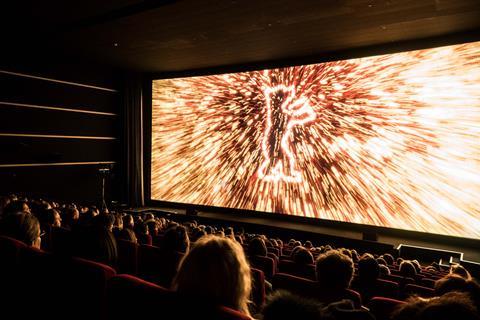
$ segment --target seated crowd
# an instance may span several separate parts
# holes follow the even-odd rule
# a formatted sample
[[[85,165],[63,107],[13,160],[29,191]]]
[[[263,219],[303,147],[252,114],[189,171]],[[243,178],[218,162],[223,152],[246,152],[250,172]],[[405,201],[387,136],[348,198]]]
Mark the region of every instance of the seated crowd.
[[[154,283],[186,297],[186,301],[203,301],[227,307],[241,313],[246,317],[261,319],[373,319],[449,319],[479,319],[480,301],[480,286],[461,265],[455,264],[448,269],[435,263],[423,267],[417,260],[405,260],[388,253],[376,255],[345,248],[334,248],[328,244],[316,247],[311,241],[301,242],[292,238],[286,241],[261,234],[251,234],[240,228],[198,224],[198,221],[179,222],[148,213],[135,215],[111,212],[93,207],[42,200],[31,200],[11,195],[0,198],[0,235],[18,240],[29,246],[62,257],[79,257],[109,266],[121,273],[128,273]],[[161,257],[161,265],[138,262],[138,267],[126,267],[123,247],[133,245],[140,248],[138,260],[144,260],[157,254]],[[378,304],[387,301],[395,306],[386,315],[381,313]],[[267,298],[263,298],[259,288],[266,290]]]

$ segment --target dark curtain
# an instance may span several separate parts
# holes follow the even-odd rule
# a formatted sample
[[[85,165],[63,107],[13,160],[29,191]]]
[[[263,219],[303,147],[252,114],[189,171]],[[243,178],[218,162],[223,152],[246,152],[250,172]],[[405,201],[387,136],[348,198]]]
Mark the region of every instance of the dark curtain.
[[[141,74],[127,74],[124,80],[123,108],[124,120],[124,136],[125,146],[124,148],[125,162],[126,199],[129,206],[133,207],[144,206],[144,184],[143,161],[143,90],[143,83]]]

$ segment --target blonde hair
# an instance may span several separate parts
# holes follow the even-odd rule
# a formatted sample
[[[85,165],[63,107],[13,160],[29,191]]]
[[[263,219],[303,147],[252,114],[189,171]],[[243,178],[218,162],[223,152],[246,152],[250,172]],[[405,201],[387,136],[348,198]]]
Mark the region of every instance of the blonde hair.
[[[229,307],[249,315],[248,305],[251,289],[251,271],[241,246],[232,239],[209,235],[200,238],[185,257],[180,264],[178,272],[172,284],[172,289],[184,294],[191,296],[199,296],[204,297],[217,304]]]

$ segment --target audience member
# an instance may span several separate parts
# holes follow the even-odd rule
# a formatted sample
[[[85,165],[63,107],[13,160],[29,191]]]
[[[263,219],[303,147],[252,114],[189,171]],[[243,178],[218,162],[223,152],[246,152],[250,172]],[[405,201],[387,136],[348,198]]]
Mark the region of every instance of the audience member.
[[[361,258],[358,263],[358,279],[361,283],[366,284],[372,284],[378,279],[380,272],[379,264],[377,260],[370,254],[364,254]]]
[[[436,281],[435,286],[435,294],[439,296],[443,295],[450,292],[463,292],[469,294],[475,306],[480,310],[480,285],[475,280],[471,279],[467,279],[459,275],[455,274],[449,274],[443,278]]]
[[[0,234],[16,239],[21,241],[27,245],[40,249],[41,245],[41,237],[40,224],[37,218],[31,214],[27,212],[15,212],[17,213],[7,214],[0,222]]]
[[[85,227],[75,231],[73,237],[73,246],[72,250],[73,255],[109,265],[115,267],[117,263],[118,255],[118,250],[116,241],[111,231],[106,228],[98,227]]]
[[[375,318],[367,309],[363,308],[357,308],[351,300],[346,299],[331,303],[322,309],[322,320],[348,320],[352,319],[359,320],[375,320]]]
[[[250,269],[241,243],[246,242],[245,252],[249,254],[251,263],[256,266],[254,257],[259,256],[258,268],[269,270],[273,260],[273,271],[266,279],[275,279],[276,266],[283,250],[296,264],[284,263],[285,269],[302,277],[318,280],[306,286],[307,297],[315,295],[316,301],[300,298],[288,292],[276,292],[268,301],[263,310],[263,319],[295,318],[308,319],[344,319],[345,314],[354,319],[372,319],[368,312],[354,309],[359,306],[357,294],[349,290],[350,286],[360,293],[365,304],[378,293],[375,286],[386,283],[377,279],[390,273],[389,265],[395,269],[397,264],[401,277],[411,278],[419,284],[422,277],[434,279],[444,275],[448,269],[435,263],[423,268],[417,260],[396,259],[390,254],[376,255],[364,254],[360,257],[355,249],[341,248],[335,251],[330,244],[315,248],[310,240],[300,242],[292,238],[284,248],[281,239],[272,238],[262,234],[245,233],[243,229],[237,235],[232,227],[222,226],[199,225],[196,221],[188,221],[180,224],[172,219],[159,218],[150,213],[145,214],[143,218],[126,214],[99,212],[96,207],[86,207],[37,199],[9,196],[0,198],[0,234],[15,238],[31,246],[44,249],[58,255],[72,255],[99,262],[116,267],[118,255],[116,239],[151,245],[152,235],[156,235],[155,242],[162,250],[164,266],[175,260],[164,274],[168,274],[165,282],[150,280],[165,287],[171,286],[181,295],[206,304],[210,302],[229,307],[249,315],[249,302],[251,287]],[[440,320],[453,318],[478,320],[478,311],[480,307],[480,286],[463,266],[455,264],[450,267],[449,274],[435,283],[435,297],[430,299],[412,298],[394,314],[394,320]],[[59,245],[56,249],[48,245],[50,230],[53,236],[58,229]],[[359,272],[353,282],[354,262]],[[411,279],[405,279],[400,285],[400,291],[406,282],[410,283]],[[302,265],[309,270],[308,275],[301,270]],[[265,285],[268,289],[272,285],[265,280]]]
[[[450,270],[449,273],[458,275],[468,280],[471,279],[471,275],[470,274],[462,265],[458,264],[454,264],[450,266]]]
[[[80,215],[79,210],[73,206],[68,206],[70,207],[65,208],[62,220],[63,224],[63,227],[70,230],[75,227],[75,226],[78,222]]]
[[[401,276],[415,279],[417,273],[416,270],[415,265],[410,261],[404,260],[400,263],[399,268],[399,269]]]
[[[414,266],[417,274],[421,272],[422,270],[422,268],[419,262],[417,261],[419,260],[417,260],[413,259],[415,260],[411,260],[411,262]]]
[[[379,270],[380,276],[387,276],[391,274],[391,272],[388,266],[384,265],[379,265]]]
[[[320,311],[322,306],[316,300],[312,300],[297,296],[286,291],[281,291],[281,290],[274,293],[269,299],[264,307],[262,312],[263,316],[263,320],[295,319],[310,320],[318,320],[323,319]]]
[[[93,218],[93,225],[98,228],[102,228],[111,232],[113,231],[113,227],[115,222],[115,218],[114,215],[107,213],[103,213],[98,215]]]
[[[387,262],[387,266],[392,266],[394,265],[394,261],[395,261],[393,256],[390,254],[387,253],[382,256],[385,261]]]
[[[449,320],[453,319],[472,320],[478,320],[480,319],[478,311],[467,294],[458,292],[451,292],[439,297],[435,297],[430,299],[426,299],[415,297],[409,299],[406,304],[400,306],[400,307],[392,316],[392,320]]]
[[[254,238],[250,240],[248,247],[248,255],[251,256],[267,256],[267,248],[263,239],[259,237],[254,237]]]
[[[136,223],[135,226],[135,231],[139,244],[153,245],[152,244],[152,238],[149,232],[148,226],[144,223]]]
[[[60,227],[62,222],[61,215],[60,217],[60,212],[56,209],[49,209],[41,213],[39,219],[42,227],[44,231],[48,231],[50,229],[54,227]]]
[[[354,264],[351,258],[337,250],[331,250],[318,256],[316,263],[316,273],[318,285],[318,292],[317,299],[324,303],[329,303],[346,299],[352,298],[353,293],[347,290],[349,287],[353,277],[354,269]],[[359,304],[358,300],[354,303]]]
[[[314,263],[314,259],[312,254],[307,248],[303,247],[296,247],[298,248],[292,258],[294,262],[300,265],[309,265]]]
[[[248,300],[250,296],[251,286],[251,280],[250,269],[241,246],[231,239],[212,236],[205,236],[198,240],[190,251],[181,263],[177,274],[173,282],[173,289],[183,295],[197,299],[202,298],[211,303],[223,305],[242,312],[249,315]]]
[[[12,201],[8,203],[5,207],[3,211],[3,216],[5,217],[11,214],[15,214],[21,212],[27,213],[31,213],[31,212],[30,208],[26,201],[20,200],[15,200],[17,201]]]
[[[353,276],[354,266],[351,258],[336,250],[333,250],[321,255],[317,259],[316,263],[317,281],[319,282],[320,286],[328,290],[336,291],[340,291],[348,288],[351,282]]]
[[[118,239],[123,240],[129,241],[134,243],[138,243],[138,241],[134,231],[132,229],[128,228],[124,228],[119,232],[118,233]]]
[[[175,251],[183,253],[188,253],[190,247],[190,243],[188,234],[184,226],[176,226],[168,229],[165,233],[162,243],[162,249],[170,251]]]
[[[133,216],[130,214],[128,214],[123,217],[123,225],[124,229],[126,228],[131,229],[133,230],[135,225],[134,222]]]

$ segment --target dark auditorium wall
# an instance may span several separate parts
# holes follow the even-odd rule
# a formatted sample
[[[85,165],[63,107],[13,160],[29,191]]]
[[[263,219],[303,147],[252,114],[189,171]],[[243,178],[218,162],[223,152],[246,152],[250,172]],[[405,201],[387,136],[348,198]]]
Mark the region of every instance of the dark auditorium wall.
[[[119,171],[121,155],[121,94],[118,79],[119,72],[105,67],[86,62],[82,62],[65,58],[38,58],[34,60],[28,57],[4,59],[0,62],[0,194],[11,192],[18,192],[56,198],[96,202],[100,201],[101,179],[98,169],[109,164],[114,164],[114,173]],[[119,174],[111,176],[107,188],[108,200],[118,200],[120,192],[118,185]]]

